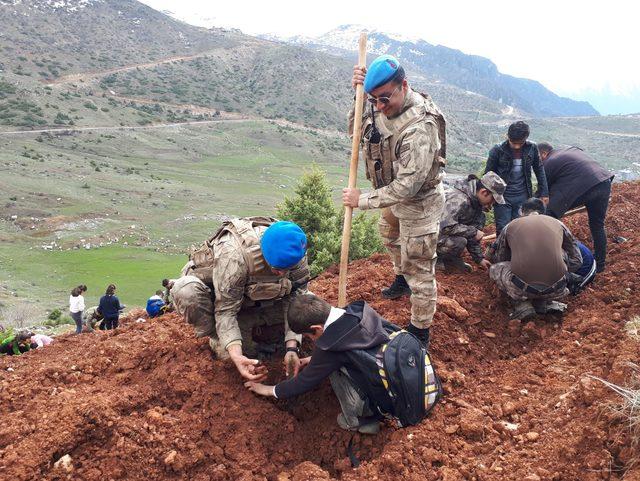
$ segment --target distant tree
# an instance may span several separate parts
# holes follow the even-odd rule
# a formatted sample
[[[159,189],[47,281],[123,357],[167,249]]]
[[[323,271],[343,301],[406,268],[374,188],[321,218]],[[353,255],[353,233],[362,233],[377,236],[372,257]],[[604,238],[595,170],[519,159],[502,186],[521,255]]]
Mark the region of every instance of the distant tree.
[[[312,275],[318,274],[331,265],[339,262],[340,254],[344,211],[337,208],[331,196],[331,188],[328,183],[325,172],[314,164],[310,169],[304,172],[295,189],[292,197],[287,196],[282,203],[277,206],[277,218],[284,220],[289,220],[298,224],[306,233],[308,240],[308,258]],[[364,213],[360,213],[353,218],[352,234],[350,246],[350,260],[367,257],[384,249],[376,227],[377,219]]]

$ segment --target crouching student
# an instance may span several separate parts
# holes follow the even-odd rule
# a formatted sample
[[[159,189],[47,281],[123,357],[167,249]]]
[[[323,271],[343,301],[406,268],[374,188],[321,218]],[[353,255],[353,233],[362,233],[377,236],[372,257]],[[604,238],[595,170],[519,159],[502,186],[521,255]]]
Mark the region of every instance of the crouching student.
[[[353,302],[344,309],[335,308],[315,295],[307,294],[293,297],[288,313],[289,328],[293,331],[315,341],[312,356],[302,359],[301,364],[305,368],[295,377],[272,386],[250,381],[244,385],[256,394],[284,399],[294,397],[312,390],[328,377],[340,404],[342,412],[337,417],[338,424],[341,428],[367,434],[376,434],[379,430],[381,420],[386,417],[395,419],[401,427],[419,423],[430,411],[440,398],[442,392],[440,382],[435,372],[429,356],[416,337],[385,320],[364,301]]]

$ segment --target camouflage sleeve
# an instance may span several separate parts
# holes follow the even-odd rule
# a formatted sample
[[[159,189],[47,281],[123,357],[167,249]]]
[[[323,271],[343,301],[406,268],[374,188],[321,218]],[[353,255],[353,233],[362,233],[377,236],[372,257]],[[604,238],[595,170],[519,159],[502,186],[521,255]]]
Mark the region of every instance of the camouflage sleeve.
[[[567,267],[570,272],[576,272],[582,265],[583,259],[576,239],[566,226],[562,223],[563,231],[563,236],[562,249],[568,255],[567,263]]]
[[[461,198],[464,196],[453,195],[448,197],[445,203],[444,212],[440,224],[440,231],[442,235],[451,236],[457,236],[464,237],[468,239],[475,237],[478,229],[474,226],[467,225],[459,223],[459,216],[467,209],[469,209],[469,204],[466,198]]]
[[[238,323],[237,316],[243,302],[244,288],[248,274],[248,269],[241,252],[232,242],[226,242],[216,254],[216,259],[213,269],[213,282],[215,294],[214,310],[216,330],[221,343],[225,348],[232,343],[241,343],[242,337]]]
[[[467,241],[467,250],[471,256],[473,261],[478,265],[484,258],[484,256],[480,242],[474,238]]]
[[[404,136],[398,141],[398,170],[395,178],[389,185],[360,196],[358,207],[362,209],[381,208],[397,204],[410,199],[418,193],[427,179],[440,146],[437,128],[434,122],[425,122],[407,130]]]
[[[495,263],[507,261],[511,261],[511,253],[510,249],[508,245],[506,233],[507,233],[507,227],[505,227],[500,234],[496,240],[489,248],[487,252],[487,258],[491,263]]]

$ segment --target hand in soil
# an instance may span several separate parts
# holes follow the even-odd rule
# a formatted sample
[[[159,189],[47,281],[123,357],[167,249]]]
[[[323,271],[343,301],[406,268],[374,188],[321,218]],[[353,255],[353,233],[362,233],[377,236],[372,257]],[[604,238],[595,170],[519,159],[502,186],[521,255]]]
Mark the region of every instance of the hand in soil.
[[[261,365],[259,360],[247,358],[246,356],[241,355],[233,358],[232,359],[239,373],[246,379],[258,382],[267,378],[268,371],[267,366]]]
[[[287,352],[285,356],[283,361],[285,374],[288,379],[297,376],[301,365],[301,361],[298,356],[295,352]]]
[[[266,385],[252,381],[244,382],[244,386],[250,390],[250,391],[262,396],[274,396],[274,391],[273,386]]]

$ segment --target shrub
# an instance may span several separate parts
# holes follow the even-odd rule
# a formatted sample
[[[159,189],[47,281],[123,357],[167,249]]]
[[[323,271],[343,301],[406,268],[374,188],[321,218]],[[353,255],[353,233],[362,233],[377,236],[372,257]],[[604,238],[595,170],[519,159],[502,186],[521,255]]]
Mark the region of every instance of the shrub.
[[[31,324],[35,324],[34,320],[39,316],[39,310],[37,306],[23,302],[3,309],[1,316],[3,320],[2,323],[5,327],[13,327],[19,329],[24,328]]]
[[[287,197],[277,208],[277,214],[278,218],[295,222],[305,231],[308,241],[308,259],[312,275],[317,275],[331,265],[339,262],[340,256],[344,210],[339,210],[335,205],[331,196],[331,189],[327,181],[325,172],[315,165],[310,170],[305,171],[297,185],[293,197]],[[367,257],[374,253],[383,251],[383,245],[378,233],[376,225],[377,219],[364,213],[360,213],[353,218],[349,257],[350,260]]]
[[[53,309],[48,316],[48,319],[54,321],[59,320],[62,315],[62,313],[60,309],[56,308],[57,309]]]

